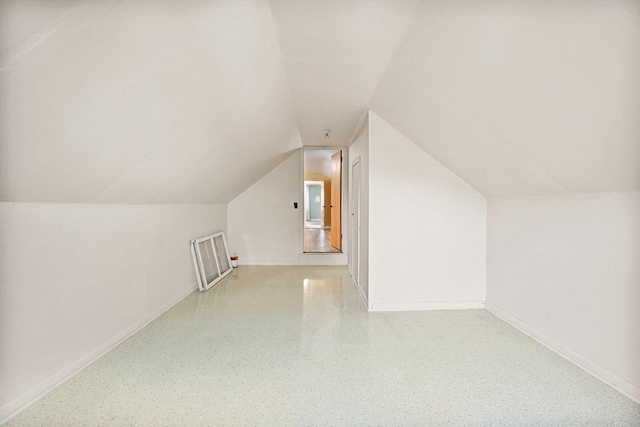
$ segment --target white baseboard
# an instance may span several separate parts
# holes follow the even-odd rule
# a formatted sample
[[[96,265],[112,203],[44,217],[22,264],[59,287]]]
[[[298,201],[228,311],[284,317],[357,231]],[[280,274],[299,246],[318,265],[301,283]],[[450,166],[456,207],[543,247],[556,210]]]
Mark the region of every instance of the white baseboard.
[[[347,255],[343,253],[303,253],[299,255],[298,261],[258,261],[250,260],[246,261],[240,260],[240,265],[255,266],[343,266],[347,265]]]
[[[489,303],[485,303],[485,308],[490,312],[556,353],[567,360],[634,401],[640,404],[640,389],[576,352],[568,348],[512,315]]]
[[[312,266],[346,266],[348,259],[347,254],[343,253],[319,253],[315,254],[311,253],[304,253],[299,255],[299,265]]]
[[[44,380],[26,392],[8,402],[0,408],[0,425],[5,423],[17,415],[35,402],[79,373],[87,367],[154,320],[194,291],[198,289],[196,284],[192,289],[176,298],[167,304],[155,310],[128,328],[114,336],[86,354],[59,371]]]
[[[360,286],[355,280],[352,274],[352,280],[364,304],[366,309],[369,311],[369,304],[368,299],[364,292]]]
[[[292,261],[246,261],[240,260],[239,266],[245,265],[250,266],[298,266],[300,262]]]
[[[460,301],[458,302],[434,302],[388,303],[372,303],[370,311],[374,312],[383,311],[419,311],[442,310],[471,309],[480,309],[484,308],[484,301]]]

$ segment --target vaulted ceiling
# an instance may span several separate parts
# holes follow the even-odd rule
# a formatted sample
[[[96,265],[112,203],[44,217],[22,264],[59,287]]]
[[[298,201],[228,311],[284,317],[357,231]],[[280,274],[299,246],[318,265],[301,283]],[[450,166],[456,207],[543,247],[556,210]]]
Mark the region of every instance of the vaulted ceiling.
[[[328,128],[332,130],[330,140],[332,145],[348,145],[353,132],[383,76],[391,58],[410,27],[421,1],[414,0],[270,0],[271,7],[276,27],[276,31],[293,100],[298,127],[305,145],[327,145],[322,130]]]
[[[3,54],[0,88],[2,103],[0,195],[2,200],[120,203],[223,203],[232,199],[302,145],[296,124],[269,4],[263,1],[81,1],[53,14],[40,13],[42,1],[14,0],[4,4],[3,16],[42,16],[42,23],[30,36],[3,27],[3,32],[26,41],[11,41]]]
[[[640,190],[640,1],[560,0],[547,1],[471,0],[427,1],[423,3],[409,34],[398,49],[370,104],[371,109],[486,196],[496,197]]]
[[[331,128],[330,145],[346,145],[368,107],[488,197],[640,190],[640,2],[636,0],[449,0],[256,0],[252,1],[86,0],[0,0],[0,201],[30,201],[121,203],[223,203],[232,199],[302,145],[328,145],[321,130]]]

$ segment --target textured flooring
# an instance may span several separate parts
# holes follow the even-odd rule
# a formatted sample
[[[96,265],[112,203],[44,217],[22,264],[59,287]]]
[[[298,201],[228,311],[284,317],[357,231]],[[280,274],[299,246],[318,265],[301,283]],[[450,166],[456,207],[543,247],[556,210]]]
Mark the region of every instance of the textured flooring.
[[[10,426],[89,426],[120,425],[159,426],[224,425],[449,426],[640,426],[639,406],[486,311],[478,310],[389,313],[367,313],[344,267],[242,267],[204,295],[196,292],[72,379],[31,406],[12,421]]]
[[[340,253],[340,251],[331,246],[331,231],[322,229],[310,229],[304,228],[304,252],[319,253]]]

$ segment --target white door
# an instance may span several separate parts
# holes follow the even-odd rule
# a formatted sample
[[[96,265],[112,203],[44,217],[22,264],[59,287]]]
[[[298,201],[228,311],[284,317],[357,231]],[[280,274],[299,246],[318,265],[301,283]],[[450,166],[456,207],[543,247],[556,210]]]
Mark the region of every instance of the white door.
[[[351,265],[354,281],[359,285],[359,277],[360,263],[359,259],[360,245],[360,160],[359,158],[354,161],[352,168],[352,189],[351,193],[352,197],[351,228],[352,232],[351,251],[352,255],[351,260]]]

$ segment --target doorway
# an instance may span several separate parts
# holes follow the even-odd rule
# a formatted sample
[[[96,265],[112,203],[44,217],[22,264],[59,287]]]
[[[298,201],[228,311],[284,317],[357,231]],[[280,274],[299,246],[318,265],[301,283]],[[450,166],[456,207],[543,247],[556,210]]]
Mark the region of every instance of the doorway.
[[[304,253],[342,253],[342,184],[342,149],[329,149],[303,149],[304,199],[303,213],[304,217]]]
[[[352,275],[355,282],[360,287],[360,206],[361,208],[360,191],[361,180],[360,173],[360,156],[354,161],[352,166],[351,197],[350,233],[352,237],[351,246],[351,254],[352,254],[350,262]]]
[[[325,217],[324,215],[325,205],[324,196],[325,198],[324,181],[317,181],[305,180],[304,206],[305,216],[305,229],[325,229]]]

